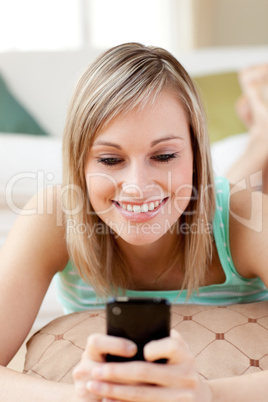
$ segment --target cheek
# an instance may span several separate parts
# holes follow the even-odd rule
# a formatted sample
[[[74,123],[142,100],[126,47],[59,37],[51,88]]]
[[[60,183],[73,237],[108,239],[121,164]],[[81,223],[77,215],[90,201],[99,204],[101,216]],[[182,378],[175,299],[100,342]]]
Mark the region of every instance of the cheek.
[[[175,209],[180,213],[180,214],[184,212],[184,211],[188,205],[191,199],[193,191],[193,186],[192,169],[190,165],[190,168],[185,167],[185,169],[181,169],[179,174],[177,174],[174,181],[173,182],[172,187],[172,191],[174,202]]]
[[[189,183],[188,185],[184,184],[186,185],[180,187],[175,194],[174,199],[174,204],[176,211],[180,213],[181,214],[184,212],[188,205],[192,197],[192,185]]]
[[[98,212],[99,207],[103,204],[111,202],[111,197],[112,199],[114,195],[116,190],[116,183],[114,179],[107,174],[97,173],[86,173],[86,180],[89,197],[91,203],[94,210]]]

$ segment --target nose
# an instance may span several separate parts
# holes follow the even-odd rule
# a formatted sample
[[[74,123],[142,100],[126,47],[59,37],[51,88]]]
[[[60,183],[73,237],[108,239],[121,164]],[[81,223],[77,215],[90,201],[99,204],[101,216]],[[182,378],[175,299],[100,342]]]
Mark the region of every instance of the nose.
[[[131,197],[139,198],[141,199],[145,198],[148,193],[152,190],[153,182],[152,178],[150,177],[149,168],[144,164],[140,162],[137,162],[130,165],[124,175],[122,186],[123,191],[124,195]]]

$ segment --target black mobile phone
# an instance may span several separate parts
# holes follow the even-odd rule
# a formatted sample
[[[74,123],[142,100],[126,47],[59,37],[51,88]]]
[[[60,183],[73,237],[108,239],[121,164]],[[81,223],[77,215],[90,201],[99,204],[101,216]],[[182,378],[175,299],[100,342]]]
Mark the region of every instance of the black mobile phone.
[[[137,354],[131,358],[109,355],[106,356],[106,361],[111,362],[124,362],[134,360],[144,360],[143,349],[145,344],[152,340],[156,340],[169,336],[170,330],[170,303],[165,298],[137,298],[120,297],[113,299],[106,304],[107,326],[107,334],[110,335],[126,338],[131,340],[137,345],[138,349]],[[165,363],[167,359],[158,359],[157,363]]]

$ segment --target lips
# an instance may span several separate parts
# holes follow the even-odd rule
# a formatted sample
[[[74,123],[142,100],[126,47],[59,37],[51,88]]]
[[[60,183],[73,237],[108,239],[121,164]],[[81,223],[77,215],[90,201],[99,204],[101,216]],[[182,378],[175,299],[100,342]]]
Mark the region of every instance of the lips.
[[[159,200],[155,201],[152,201],[147,203],[139,204],[135,204],[116,202],[120,207],[127,211],[136,213],[152,211],[160,205],[163,201],[164,200],[157,201]]]
[[[153,214],[158,211],[161,206],[165,203],[168,198],[167,196],[166,198],[165,198],[161,200],[150,201],[145,203],[134,203],[114,201],[113,202],[116,206],[120,208],[120,209],[123,214],[127,214],[129,216],[145,216],[149,216]]]

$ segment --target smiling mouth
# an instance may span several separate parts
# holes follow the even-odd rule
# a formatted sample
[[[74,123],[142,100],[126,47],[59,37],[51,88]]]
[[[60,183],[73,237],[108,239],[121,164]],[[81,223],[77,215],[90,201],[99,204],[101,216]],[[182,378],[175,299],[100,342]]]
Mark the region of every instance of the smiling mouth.
[[[151,212],[153,211],[166,201],[169,198],[167,197],[159,201],[152,201],[147,203],[141,204],[135,204],[121,203],[117,201],[113,201],[114,203],[123,209],[129,212],[138,213],[145,213],[150,211]]]

